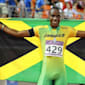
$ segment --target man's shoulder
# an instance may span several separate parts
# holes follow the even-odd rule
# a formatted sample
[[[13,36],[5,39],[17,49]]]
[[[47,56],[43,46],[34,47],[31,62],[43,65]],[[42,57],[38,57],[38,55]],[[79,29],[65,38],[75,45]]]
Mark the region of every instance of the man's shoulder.
[[[60,26],[61,29],[66,29],[73,28],[71,26]]]
[[[49,28],[48,25],[39,25],[34,27],[32,27],[36,29],[37,27],[37,29],[44,28]]]

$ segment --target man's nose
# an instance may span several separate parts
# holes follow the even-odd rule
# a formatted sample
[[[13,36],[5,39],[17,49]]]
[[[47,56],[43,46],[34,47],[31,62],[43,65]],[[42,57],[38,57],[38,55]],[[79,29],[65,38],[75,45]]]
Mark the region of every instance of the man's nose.
[[[58,19],[58,17],[54,16],[53,18],[54,20]]]

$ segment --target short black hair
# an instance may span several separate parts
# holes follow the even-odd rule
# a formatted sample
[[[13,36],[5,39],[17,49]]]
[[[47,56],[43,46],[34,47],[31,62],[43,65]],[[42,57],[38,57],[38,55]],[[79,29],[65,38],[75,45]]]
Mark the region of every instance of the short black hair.
[[[50,10],[54,9],[59,10],[61,8],[54,6],[50,9]]]
[[[53,6],[50,10],[49,13],[50,15],[51,10],[53,10],[54,9],[59,11],[61,9],[58,7]]]

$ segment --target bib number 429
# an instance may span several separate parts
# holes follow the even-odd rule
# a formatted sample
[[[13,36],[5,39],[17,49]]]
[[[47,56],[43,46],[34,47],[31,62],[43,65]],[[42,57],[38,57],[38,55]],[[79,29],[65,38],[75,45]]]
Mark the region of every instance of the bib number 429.
[[[63,46],[59,45],[46,45],[45,50],[45,55],[48,56],[54,56],[61,57],[63,54]]]

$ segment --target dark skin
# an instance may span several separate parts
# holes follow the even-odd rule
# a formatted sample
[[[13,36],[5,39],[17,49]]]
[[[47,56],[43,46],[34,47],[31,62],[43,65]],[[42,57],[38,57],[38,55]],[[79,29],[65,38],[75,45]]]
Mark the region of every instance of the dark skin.
[[[57,28],[59,26],[60,20],[60,14],[58,9],[51,9],[49,14],[50,26],[53,28]],[[18,37],[29,37],[30,35],[29,31],[27,30],[22,31],[18,31],[11,29],[6,26],[5,26],[3,30],[5,32],[13,36]],[[85,31],[78,31],[76,37],[80,37],[85,38]],[[2,24],[0,24],[0,30],[2,28]]]
[[[58,10],[54,9],[52,9],[49,14],[50,24],[51,27],[53,28],[57,28],[59,26],[60,20],[60,14]]]

